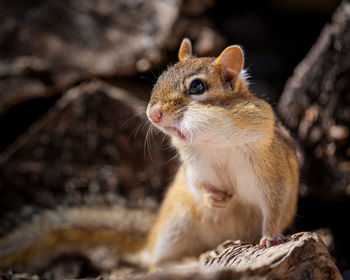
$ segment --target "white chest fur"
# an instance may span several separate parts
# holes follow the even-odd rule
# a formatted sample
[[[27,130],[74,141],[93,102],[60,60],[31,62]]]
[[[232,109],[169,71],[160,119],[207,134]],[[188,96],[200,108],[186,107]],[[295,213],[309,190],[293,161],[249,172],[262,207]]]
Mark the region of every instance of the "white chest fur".
[[[228,238],[240,238],[251,241],[258,237],[262,229],[262,214],[261,209],[264,209],[262,195],[262,191],[258,184],[258,178],[246,152],[238,148],[232,149],[204,149],[192,148],[182,155],[185,163],[186,180],[191,192],[194,196],[202,205],[203,221],[197,226],[206,233],[203,237],[208,245],[212,242],[220,242]],[[227,206],[223,209],[211,209],[204,204],[199,188],[200,184],[209,184],[219,190],[232,194],[232,198]]]
[[[185,163],[186,179],[189,187],[195,198],[201,200],[201,197],[197,186],[204,184],[213,186],[217,189],[239,197],[241,199],[254,204],[260,204],[262,192],[258,185],[258,178],[249,158],[249,154],[245,151],[238,147],[230,149],[213,149],[209,148],[205,149],[192,147],[194,148],[187,149],[182,156]]]

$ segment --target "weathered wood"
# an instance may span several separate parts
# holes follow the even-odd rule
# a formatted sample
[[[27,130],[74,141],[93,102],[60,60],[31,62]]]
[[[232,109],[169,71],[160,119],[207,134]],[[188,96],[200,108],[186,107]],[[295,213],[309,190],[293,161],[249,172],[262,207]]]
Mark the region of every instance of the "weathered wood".
[[[213,4],[213,0],[200,1],[196,0],[187,1],[177,0],[168,1],[160,0],[138,1],[114,1],[102,0],[97,4],[92,0],[74,1],[69,0],[53,1],[39,1],[29,2],[0,0],[0,6],[4,7],[0,12],[0,116],[8,111],[11,107],[34,98],[42,98],[56,95],[78,81],[89,79],[93,77],[124,77],[146,72],[164,63],[168,63],[165,54],[178,48],[179,43],[184,36],[189,36],[199,41],[198,55],[208,54],[224,46],[222,37],[210,27],[210,21],[195,19]]]
[[[305,58],[296,68],[292,77],[288,80],[278,105],[279,113],[283,121],[296,137],[301,151],[301,177],[306,188],[300,188],[306,192],[323,196],[327,198],[332,193],[344,194],[349,192],[350,176],[350,139],[349,135],[350,117],[350,2],[344,1],[334,14],[332,19],[332,23],[325,26],[316,42]]]
[[[206,252],[200,256],[200,267],[190,269],[181,271],[178,269],[151,274],[141,279],[160,279],[208,279],[212,280],[223,279],[282,279],[286,280],[299,279],[316,279],[321,280],[342,279],[339,271],[331,259],[327,249],[317,233],[306,232],[293,235],[287,243],[267,248],[261,248],[257,245],[246,244],[239,241],[227,241],[222,244],[215,250]]]
[[[306,232],[302,233],[294,234],[287,243],[267,248],[261,248],[257,245],[243,244],[238,241],[227,241],[221,245],[215,250],[207,253],[201,256],[201,264],[208,268],[233,268],[238,271],[244,271],[250,275],[264,276],[265,275],[273,278],[284,279],[342,279],[339,271],[333,262],[329,253],[326,247],[319,236],[315,233]]]
[[[7,234],[17,227],[18,223],[30,220],[44,209],[53,209],[59,206],[77,206],[82,205],[93,207],[120,204],[118,197],[122,196],[128,205],[134,207],[141,203],[144,208],[147,204],[146,197],[153,197],[153,208],[155,200],[161,200],[162,192],[176,170],[176,161],[171,161],[175,152],[164,148],[167,144],[162,135],[149,135],[145,112],[145,104],[126,91],[97,80],[78,85],[67,92],[49,112],[45,115],[0,156],[0,235]],[[147,133],[149,143],[144,143]]]
[[[171,32],[177,19],[181,6],[181,0],[169,1],[161,1],[157,0],[133,2],[127,1],[100,1],[98,5],[93,1],[73,1],[69,0],[36,2],[8,1],[0,0],[0,5],[5,8],[0,12],[0,36],[2,43],[0,47],[0,98],[0,115],[15,104],[32,98],[43,97],[57,93],[64,88],[79,80],[99,76],[125,76],[146,71],[161,61],[162,57],[161,51],[167,43],[168,36],[174,36]]]

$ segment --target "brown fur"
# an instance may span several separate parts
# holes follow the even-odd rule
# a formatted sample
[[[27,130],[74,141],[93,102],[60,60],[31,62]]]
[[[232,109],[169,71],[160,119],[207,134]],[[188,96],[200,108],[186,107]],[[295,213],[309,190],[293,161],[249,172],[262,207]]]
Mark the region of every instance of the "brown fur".
[[[154,221],[154,213],[148,211],[134,210],[121,207],[114,207],[113,209],[78,207],[62,208],[44,211],[33,219],[25,222],[15,230],[6,235],[0,239],[0,270],[6,270],[10,269],[14,270],[30,272],[37,272],[50,265],[51,262],[63,255],[80,255],[92,260],[97,268],[101,263],[90,258],[92,253],[102,249],[109,255],[105,255],[105,259],[113,260],[116,264],[121,259],[125,258],[129,254],[135,253],[139,251],[143,248],[148,233]]]
[[[256,242],[264,236],[269,238],[284,231],[291,223],[295,215],[299,180],[298,166],[293,141],[283,127],[277,121],[271,106],[251,93],[240,73],[243,66],[243,55],[239,47],[233,46],[226,48],[218,58],[194,58],[187,42],[181,45],[179,53],[180,61],[163,73],[154,87],[147,113],[153,110],[161,110],[164,122],[172,122],[185,119],[186,113],[193,114],[199,118],[208,118],[207,131],[217,129],[218,143],[215,137],[202,142],[201,136],[194,135],[194,140],[185,138],[184,142],[171,133],[172,140],[181,155],[182,163],[175,180],[170,187],[162,204],[157,221],[150,234],[145,251],[148,255],[148,263],[159,266],[186,256],[200,253],[212,246],[216,246],[226,238],[241,239],[251,242]],[[196,198],[190,186],[192,183],[187,172],[194,164],[199,166],[195,159],[198,152],[214,157],[215,161],[207,163],[216,181],[215,190],[211,191],[211,185],[205,181],[196,183],[191,187],[198,191],[200,199]],[[251,176],[232,173],[232,161],[239,171],[239,163],[235,163],[235,156],[242,154],[256,183],[257,197],[261,197],[260,201],[247,201],[244,196],[254,196],[254,191],[246,194],[239,182],[246,182],[239,176]],[[204,95],[191,96],[186,89],[188,78],[197,74],[208,84]],[[227,140],[233,138],[232,146],[237,148],[224,150]],[[237,230],[230,229],[232,221],[237,221]],[[225,210],[216,209],[217,205],[225,207]],[[227,126],[233,128],[222,131],[220,129]],[[235,151],[230,159],[229,151]],[[203,180],[193,175],[194,180]],[[222,156],[227,159],[216,158],[216,151],[218,157]],[[158,127],[163,128],[161,123],[157,123]],[[204,169],[203,178],[207,175]],[[205,136],[205,132],[198,133]]]
[[[186,157],[194,148],[172,136],[173,142],[183,159],[182,164],[164,199],[157,219],[149,235],[144,250],[140,253],[146,265],[159,266],[186,256],[199,254],[208,249],[212,249],[226,239],[240,239],[250,242],[258,242],[261,237],[281,233],[291,224],[296,212],[297,193],[299,178],[298,167],[293,142],[288,133],[277,121],[270,105],[251,94],[244,80],[239,74],[244,61],[237,47],[228,47],[228,60],[233,52],[232,58],[238,61],[226,61],[225,66],[221,63],[222,55],[217,58],[193,58],[190,42],[186,40],[181,46],[179,53],[180,61],[163,73],[155,85],[148,109],[157,108],[163,111],[166,116],[181,118],[186,110],[196,109],[204,114],[209,112],[214,119],[209,129],[218,127],[221,121],[229,120],[235,129],[258,139],[248,143],[231,143],[243,145],[245,154],[252,168],[252,175],[257,175],[257,184],[262,193],[261,199],[266,203],[266,209],[255,203],[242,199],[239,187],[240,174],[232,175],[232,171],[225,161],[212,161],[210,167],[219,183],[215,187],[219,192],[219,197],[225,197],[221,204],[226,205],[226,210],[218,209],[212,205],[210,189],[212,186],[207,182],[196,182],[195,187],[204,201],[195,198],[189,187],[186,172],[194,163]],[[110,250],[117,251],[118,257],[135,250],[139,250],[144,241],[143,237],[148,229],[148,221],[153,219],[152,215],[135,211],[116,210],[99,212],[95,209],[75,209],[55,211],[30,222],[22,228],[0,239],[0,269],[38,269],[47,264],[60,253],[86,253],[93,248],[104,247],[107,243]],[[193,75],[204,75],[208,86],[205,98],[194,101],[187,91],[186,80]],[[216,148],[220,153],[220,146],[213,137],[210,143],[198,144],[204,146],[203,153]],[[99,221],[111,219],[115,222],[104,228]],[[228,227],[237,220],[237,229],[233,231]],[[224,155],[235,161],[236,154]],[[232,132],[219,130],[218,135],[228,133]],[[268,212],[264,221],[263,210]],[[140,231],[134,229],[141,227]]]

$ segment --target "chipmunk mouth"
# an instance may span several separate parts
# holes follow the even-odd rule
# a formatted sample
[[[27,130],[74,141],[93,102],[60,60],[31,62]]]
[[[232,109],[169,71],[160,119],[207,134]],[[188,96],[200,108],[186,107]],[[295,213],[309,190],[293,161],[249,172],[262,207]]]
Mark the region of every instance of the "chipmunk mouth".
[[[165,126],[164,128],[167,132],[171,132],[176,133],[178,137],[182,140],[186,141],[186,137],[179,129],[175,127]]]

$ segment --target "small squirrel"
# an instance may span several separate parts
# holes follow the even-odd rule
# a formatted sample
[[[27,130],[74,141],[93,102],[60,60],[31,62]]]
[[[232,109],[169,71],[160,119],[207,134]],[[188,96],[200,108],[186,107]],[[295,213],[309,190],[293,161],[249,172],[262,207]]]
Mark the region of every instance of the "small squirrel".
[[[193,56],[190,40],[184,38],[178,52],[179,62],[172,66],[160,76],[154,87],[146,113],[153,125],[171,137],[172,144],[177,148],[182,162],[174,181],[167,192],[155,224],[149,236],[142,260],[150,266],[159,267],[186,256],[196,255],[216,246],[227,239],[239,239],[249,242],[260,242],[260,247],[271,246],[285,241],[281,234],[291,223],[296,213],[299,179],[298,164],[293,142],[288,133],[278,121],[270,105],[250,92],[248,88],[243,68],[244,56],[241,48],[237,45],[229,46],[216,58],[203,57],[199,58]]]
[[[168,190],[152,229],[146,239],[153,217],[152,213],[118,207],[108,210],[100,210],[83,208],[61,209],[46,212],[0,239],[0,269],[13,269],[31,271],[38,271],[62,254],[83,254],[98,267],[107,265],[92,248],[102,248],[132,262],[141,262],[152,269],[176,262],[187,256],[196,256],[228,239],[238,239],[249,242],[259,242],[262,247],[285,242],[281,234],[291,223],[295,215],[299,180],[298,166],[293,142],[288,133],[276,119],[274,112],[269,104],[250,93],[245,77],[243,52],[239,46],[229,46],[216,58],[197,58],[192,56],[192,48],[189,39],[183,39],[178,55],[180,61],[163,73],[155,85],[146,113],[153,124],[171,138],[173,144],[178,150],[182,162],[174,181]]]

